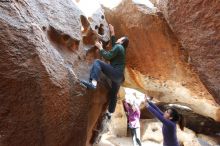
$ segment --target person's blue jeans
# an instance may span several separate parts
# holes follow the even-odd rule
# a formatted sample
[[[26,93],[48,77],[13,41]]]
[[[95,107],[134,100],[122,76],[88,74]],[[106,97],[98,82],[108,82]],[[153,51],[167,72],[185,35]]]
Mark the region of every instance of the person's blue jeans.
[[[110,101],[108,109],[109,112],[112,113],[116,110],[115,109],[117,101],[117,94],[119,90],[121,84],[124,80],[124,72],[119,69],[112,67],[111,65],[104,62],[100,60],[96,59],[93,64],[90,73],[90,80],[94,80],[98,81],[100,76],[101,70],[112,82],[112,83],[109,95],[110,97]]]

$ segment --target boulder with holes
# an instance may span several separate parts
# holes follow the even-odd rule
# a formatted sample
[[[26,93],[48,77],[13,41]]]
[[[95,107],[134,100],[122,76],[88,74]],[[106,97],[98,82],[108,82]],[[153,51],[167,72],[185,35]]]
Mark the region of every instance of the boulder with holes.
[[[97,120],[106,107],[107,97],[107,88],[106,84],[102,79],[96,92],[89,92],[84,88],[79,85],[78,79],[87,79],[89,75],[89,67],[96,56],[92,55],[88,59],[85,47],[93,44],[93,42],[84,42],[84,37],[88,36],[82,32],[82,26],[86,31],[91,25],[78,8],[71,0],[62,1],[56,0],[39,1],[29,0],[24,1],[19,0],[15,1],[0,1],[0,16],[0,46],[1,50],[0,59],[0,85],[1,89],[0,94],[0,146],[13,145],[21,146],[28,145],[61,145],[66,146],[71,145],[80,146],[87,145],[92,136],[92,129],[95,128]],[[99,27],[102,22],[102,27],[97,32],[104,37],[109,35],[108,31],[101,29],[107,27],[107,22],[100,17],[101,22],[97,24]],[[87,39],[92,40],[92,38]]]

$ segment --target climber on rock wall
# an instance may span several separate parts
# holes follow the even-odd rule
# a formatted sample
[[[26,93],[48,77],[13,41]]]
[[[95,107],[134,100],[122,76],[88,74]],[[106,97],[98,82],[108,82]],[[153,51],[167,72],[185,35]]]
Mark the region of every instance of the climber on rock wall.
[[[164,113],[152,102],[151,103],[152,97],[145,96],[146,101],[146,108],[158,119],[162,122],[163,126],[162,125],[163,142],[163,146],[180,146],[180,144],[178,143],[176,131],[176,123],[178,122],[179,125],[181,130],[185,129],[184,128],[184,119],[182,115],[177,112],[177,110],[172,107],[168,108]]]
[[[115,35],[114,28],[110,23],[109,27],[111,35],[112,49],[109,51],[104,50],[101,42],[97,41],[95,42],[95,46],[99,49],[100,53],[100,55],[110,62],[110,64],[108,64],[100,60],[96,59],[94,62],[90,71],[90,76],[89,81],[81,80],[81,83],[89,89],[96,89],[97,83],[99,79],[101,71],[111,80],[112,84],[111,83],[110,96],[110,102],[108,108],[108,112],[107,110],[106,115],[110,120],[112,114],[115,110],[117,99],[117,94],[119,90],[120,86],[124,80],[125,59],[126,49],[128,45],[129,41],[127,36],[122,37],[116,41]]]

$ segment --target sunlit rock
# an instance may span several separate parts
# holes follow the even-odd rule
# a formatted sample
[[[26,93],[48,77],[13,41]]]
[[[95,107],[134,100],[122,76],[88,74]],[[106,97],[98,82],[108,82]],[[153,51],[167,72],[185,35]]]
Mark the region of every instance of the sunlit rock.
[[[163,13],[167,21],[180,42],[182,46],[181,45],[181,49],[185,51],[188,55],[188,63],[192,65],[200,79],[204,84],[216,100],[220,103],[220,80],[219,76],[220,72],[220,48],[219,50],[220,42],[220,36],[219,29],[220,19],[219,15],[220,1],[196,0],[197,1],[192,0],[188,1],[182,0],[158,0],[155,4]]]
[[[160,12],[143,5],[136,5],[130,1],[125,1],[113,10],[108,9],[104,10],[107,18],[115,27],[116,31],[116,36],[121,36],[126,35],[130,38],[130,43],[127,49],[127,66],[125,74],[126,79],[124,85],[124,86],[134,88],[153,96],[160,101],[168,103],[179,103],[187,106],[197,113],[215,119],[216,121],[220,121],[220,108],[212,96],[201,81],[199,77],[187,61],[188,59],[177,38]]]

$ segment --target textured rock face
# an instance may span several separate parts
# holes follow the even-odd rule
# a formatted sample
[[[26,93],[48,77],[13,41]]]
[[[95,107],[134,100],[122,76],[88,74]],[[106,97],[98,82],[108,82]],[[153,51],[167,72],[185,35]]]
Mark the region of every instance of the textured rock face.
[[[112,120],[109,126],[109,130],[110,130],[112,134],[117,135],[119,137],[125,136],[124,137],[127,135],[127,119],[124,111],[123,104],[121,101],[118,101],[118,104],[117,104],[115,113],[113,115]]]
[[[43,145],[47,146],[62,145],[68,146],[69,145],[81,146],[86,145],[86,141],[91,138],[91,131],[104,107],[106,102],[106,91],[105,87],[99,87],[96,93],[88,92],[80,86],[76,77],[87,79],[89,72],[89,66],[95,55],[86,57],[86,50],[91,43],[84,43],[84,37],[88,37],[88,33],[81,32],[81,27],[89,32],[90,35],[88,39],[93,40],[94,37],[88,21],[82,13],[74,4],[71,0],[64,1],[52,0],[46,1],[42,0],[38,1],[29,0],[23,1],[6,1],[0,1],[0,48],[1,52],[0,57],[0,88],[0,145],[20,146],[25,145]],[[99,18],[103,25],[102,27],[106,27],[105,19]],[[104,31],[102,37],[108,37],[109,33]],[[100,26],[98,18],[93,22]]]
[[[98,119],[106,107],[107,95],[107,86],[106,82],[99,84],[98,89],[94,92],[88,92],[80,86],[77,77],[81,79],[88,79],[89,67],[94,58],[100,58],[93,44],[95,39],[102,39],[104,45],[106,45],[109,39],[109,34],[107,24],[104,14],[99,11],[90,18],[87,19],[71,0],[64,1],[52,0],[41,0],[37,1],[29,0],[5,0],[0,2],[0,88],[0,145],[5,146],[42,145],[49,146],[60,145],[66,146],[70,145],[79,146],[90,145]],[[130,39],[130,44],[127,53],[127,60],[126,79],[125,86],[136,88],[142,91],[154,96],[160,101],[168,103],[180,103],[189,106],[196,112],[214,119],[220,122],[219,113],[219,106],[214,102],[212,97],[200,81],[201,80],[185,61],[190,60],[185,51],[182,47],[162,16],[156,9],[150,9],[141,5],[137,6],[129,2],[123,4],[113,11],[106,11],[108,20],[115,26],[117,36],[124,34],[128,35]],[[189,52],[192,62],[188,62],[198,67],[192,57],[201,57],[196,61],[200,61],[208,56],[199,56],[196,45],[196,50]],[[216,74],[212,78],[208,78],[212,70],[207,72],[207,77],[214,90],[218,86],[211,81],[216,77],[215,83],[219,83]],[[210,57],[219,54],[213,45],[214,50]],[[120,113],[115,118],[120,120]],[[123,134],[125,129],[118,129]],[[181,32],[177,32],[179,40]],[[200,68],[202,73],[205,65]],[[182,44],[186,41],[180,39]],[[218,26],[213,19],[214,25]]]
[[[197,1],[192,0],[188,1],[182,0],[177,1],[173,0],[167,0],[163,1],[157,1],[158,6],[162,11],[164,13],[167,20],[172,29],[178,38],[182,45],[182,49],[188,51],[189,63],[193,65],[201,80],[215,98],[220,104],[220,89],[219,91],[220,83],[220,77],[219,79],[220,71],[220,48],[219,50],[220,42],[220,14],[219,16],[220,8],[220,1],[216,0],[211,1],[207,0],[195,0]]]
[[[202,83],[196,73],[192,70],[187,62],[187,58],[185,53],[174,34],[169,27],[161,13],[141,5],[134,5],[131,1],[126,1],[119,5],[114,11],[108,10],[105,11],[107,20],[113,24],[116,28],[116,35],[128,35],[130,42],[127,52],[126,61],[127,59],[126,79],[124,86],[132,87],[154,96],[160,101],[168,103],[179,103],[187,106],[197,113],[210,117],[220,122],[220,109],[218,104],[214,100]]]

